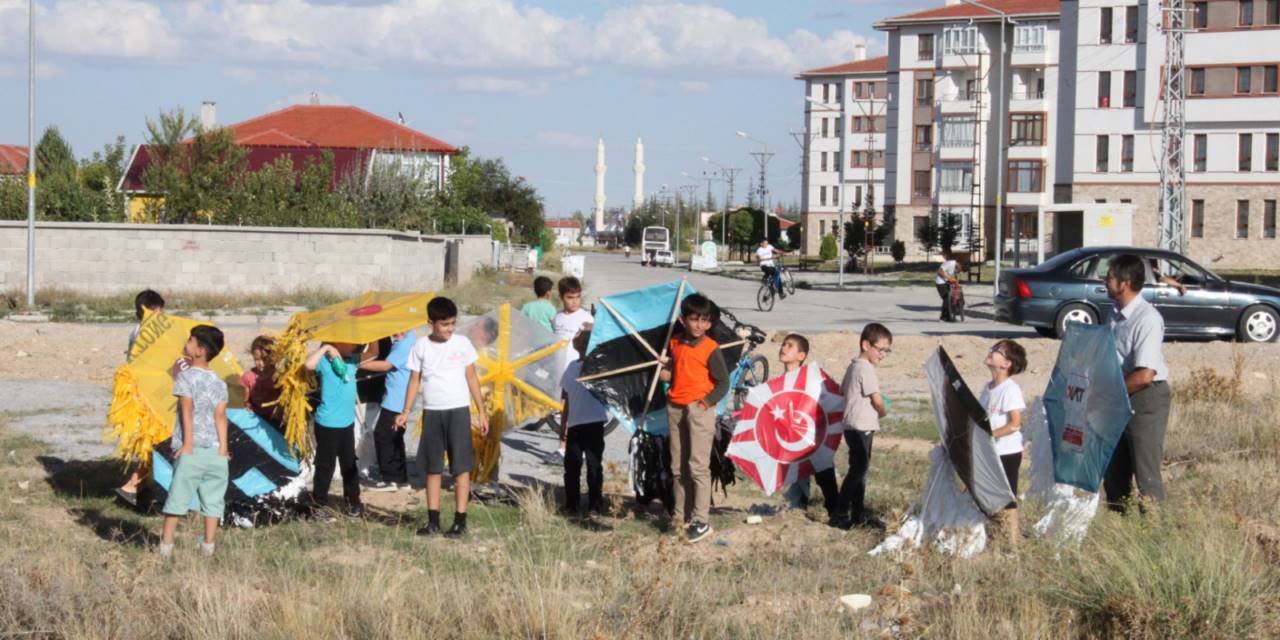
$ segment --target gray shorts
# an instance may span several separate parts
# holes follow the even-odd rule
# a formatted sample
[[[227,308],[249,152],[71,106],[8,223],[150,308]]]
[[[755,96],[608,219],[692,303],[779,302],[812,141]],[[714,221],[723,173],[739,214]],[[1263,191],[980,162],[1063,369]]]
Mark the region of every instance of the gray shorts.
[[[444,454],[448,453],[450,474],[456,476],[474,469],[474,457],[472,441],[470,411],[468,407],[459,408],[439,410],[424,410],[422,418],[422,430],[418,450],[418,461],[427,474],[443,474]]]

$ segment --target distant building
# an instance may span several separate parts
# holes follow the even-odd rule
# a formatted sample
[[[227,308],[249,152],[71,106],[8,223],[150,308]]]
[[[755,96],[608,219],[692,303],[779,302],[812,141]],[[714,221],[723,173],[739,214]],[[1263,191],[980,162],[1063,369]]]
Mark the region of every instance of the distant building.
[[[13,179],[22,180],[26,174],[28,165],[28,151],[26,146],[8,145],[0,145],[0,179]]]
[[[321,157],[325,151],[331,151],[334,161],[333,187],[351,176],[366,180],[373,167],[392,166],[411,175],[419,176],[441,189],[449,178],[451,157],[458,153],[457,147],[354,106],[296,105],[225,127],[234,135],[236,143],[248,149],[247,162],[250,171],[255,171],[284,157],[289,157],[297,171],[304,169],[308,160]],[[148,144],[136,147],[118,187],[126,195],[131,219],[141,219],[146,202],[162,198],[163,194],[148,193],[144,187],[142,177],[152,161]],[[202,118],[207,126],[213,123],[212,105],[206,104]]]
[[[545,227],[554,233],[556,246],[577,246],[582,235],[581,225],[577,221],[570,219],[556,218],[556,219],[545,219]]]

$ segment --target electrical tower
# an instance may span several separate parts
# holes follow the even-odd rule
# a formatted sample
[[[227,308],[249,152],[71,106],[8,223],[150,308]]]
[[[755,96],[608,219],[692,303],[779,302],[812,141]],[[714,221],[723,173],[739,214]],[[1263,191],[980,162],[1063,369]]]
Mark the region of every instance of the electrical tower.
[[[770,151],[749,152],[756,160],[760,168],[759,178],[756,185],[760,206],[765,210],[767,216],[768,208],[767,167],[768,163],[775,154]]]
[[[1164,14],[1162,23],[1165,37],[1165,56],[1163,76],[1163,111],[1161,181],[1160,187],[1161,203],[1158,231],[1159,247],[1183,254],[1186,250],[1186,184],[1185,180],[1186,88],[1185,56],[1186,10],[1185,0],[1169,0],[1162,10]]]

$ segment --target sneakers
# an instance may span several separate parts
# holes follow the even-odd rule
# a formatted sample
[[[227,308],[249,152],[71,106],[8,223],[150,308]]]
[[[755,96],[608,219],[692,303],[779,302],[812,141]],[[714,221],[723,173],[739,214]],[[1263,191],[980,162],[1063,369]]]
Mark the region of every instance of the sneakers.
[[[445,538],[455,539],[464,537],[467,531],[466,525],[455,522],[448,531],[443,534]]]
[[[138,496],[137,492],[131,492],[119,487],[114,490],[117,498],[127,505],[133,508],[137,508],[138,504]]]
[[[350,518],[357,519],[363,517],[365,513],[364,506],[360,503],[355,503],[347,506],[345,514]]]
[[[699,522],[692,522],[686,529],[686,538],[688,543],[695,543],[709,536],[712,531],[710,524]]]
[[[441,527],[437,524],[428,522],[426,525],[416,530],[416,535],[427,537],[437,535],[441,533]]]
[[[160,543],[157,549],[157,554],[162,558],[168,559],[172,557],[173,549],[173,544],[171,543],[168,544]]]
[[[199,544],[199,546],[201,555],[205,557],[212,557],[215,552],[215,543],[206,543],[202,541]]]
[[[371,481],[364,484],[363,489],[372,492],[392,492],[400,490],[400,485],[395,482],[390,482],[382,480]]]

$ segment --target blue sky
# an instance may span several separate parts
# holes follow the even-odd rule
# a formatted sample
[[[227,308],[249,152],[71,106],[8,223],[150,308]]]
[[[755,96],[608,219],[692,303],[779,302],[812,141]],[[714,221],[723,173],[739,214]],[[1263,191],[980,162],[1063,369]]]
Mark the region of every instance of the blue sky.
[[[850,60],[856,43],[866,43],[870,55],[882,54],[885,38],[869,26],[879,18],[941,3],[924,0],[760,0],[733,2],[434,0],[40,0],[37,10],[37,126],[57,125],[82,158],[122,134],[130,145],[142,141],[146,118],[177,106],[195,112],[203,100],[217,101],[219,122],[226,125],[319,95],[322,103],[355,105],[393,119],[401,111],[411,127],[488,157],[499,156],[543,193],[550,217],[592,208],[595,138],[604,136],[607,147],[607,206],[625,206],[631,201],[633,144],[638,135],[646,145],[646,192],[686,182],[712,168],[700,156],[747,169],[739,178],[738,193],[745,192],[752,145],[733,134],[738,128],[768,143],[778,153],[769,166],[774,201],[799,201],[799,148],[787,132],[801,128],[803,103],[795,71]],[[0,143],[26,144],[26,0],[0,0]]]

